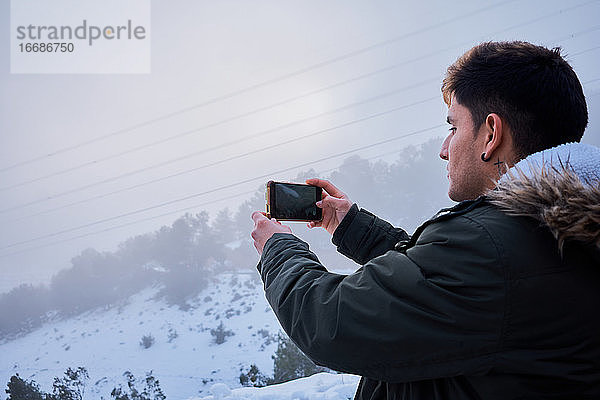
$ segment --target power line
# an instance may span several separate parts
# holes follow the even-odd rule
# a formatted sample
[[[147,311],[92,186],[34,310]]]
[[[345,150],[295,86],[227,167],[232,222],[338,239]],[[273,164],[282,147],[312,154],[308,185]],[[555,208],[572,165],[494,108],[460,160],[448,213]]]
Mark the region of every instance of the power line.
[[[152,220],[194,209],[234,198],[256,193],[256,189],[243,192],[190,206],[145,218],[110,227],[104,229],[67,238],[37,246],[19,250],[14,252],[0,255],[1,258],[29,251],[51,246],[102,233],[114,230]],[[393,154],[398,152],[400,150],[395,150],[383,153],[368,158],[360,159],[363,160],[371,160]],[[340,168],[340,166],[327,169],[316,172],[316,176],[320,176],[325,173],[333,171]],[[355,163],[350,163],[351,165]]]
[[[0,214],[19,209],[35,204],[60,197],[102,184],[117,180],[121,178],[133,175],[164,166],[209,152],[240,143],[253,139],[319,118],[328,115],[336,113],[357,106],[385,98],[408,90],[413,89],[438,80],[436,77],[374,96],[357,102],[351,103],[341,107],[294,121],[231,141],[207,148],[182,156],[171,159],[157,164],[153,164],[149,166],[112,177],[96,182],[75,188],[50,196],[12,207],[0,210]],[[412,103],[406,106],[407,107],[420,104],[430,100],[440,98],[437,95],[436,97],[417,102]],[[169,176],[178,176],[179,174]],[[110,193],[116,193],[119,191]]]
[[[434,126],[415,131],[402,135],[363,146],[325,157],[309,162],[290,167],[252,178],[221,186],[217,188],[179,198],[140,209],[71,228],[22,241],[13,243],[3,247],[0,250],[8,249],[20,245],[29,243],[85,228],[124,217],[136,214],[194,198],[251,182],[257,180],[268,178],[278,174],[304,167],[334,158],[343,156],[380,145],[389,143],[407,137],[412,136],[443,127],[444,124]],[[0,257],[4,257],[22,252],[22,250],[16,252],[0,255]],[[594,82],[600,79],[599,78],[586,81],[586,83]],[[588,97],[597,95],[599,93],[595,93]]]
[[[118,130],[81,143],[59,149],[47,154],[26,160],[1,168],[0,172],[2,172],[35,162],[46,158],[82,147],[115,136],[164,120],[171,118],[178,115],[232,98],[239,95],[252,91],[261,87],[270,85],[323,67],[337,62],[342,61],[390,44],[442,27],[498,7],[515,2],[516,0],[505,0],[480,8],[468,13],[453,17],[426,27],[415,30],[362,48],[300,69],[289,73],[218,96],[212,98],[198,104],[191,106],[151,119]]]
[[[78,230],[106,222],[136,214],[194,198],[251,182],[256,180],[268,178],[274,175],[286,172],[327,160],[388,143],[411,136],[421,134],[432,130],[441,128],[445,124],[440,124],[427,128],[418,130],[402,135],[387,139],[364,146],[349,150],[312,161],[265,174],[257,177],[247,179],[230,184],[224,185],[217,188],[186,196],[151,206],[139,209],[111,217],[106,218],[79,226],[40,236],[30,239],[10,244],[0,248],[0,250],[5,250],[20,245]]]
[[[435,100],[440,100],[438,95],[429,98],[393,108],[383,112],[378,113],[331,127],[300,136],[267,146],[264,146],[256,150],[249,151],[202,165],[150,180],[145,182],[139,183],[87,198],[39,212],[34,214],[5,221],[3,223],[16,221],[48,213],[54,211],[80,204],[137,188],[194,172],[265,151],[291,143],[335,130],[340,128],[397,111]],[[0,210],[0,214],[23,208],[30,205],[53,199],[110,181],[161,166],[168,164],[162,163],[157,165],[146,168],[105,180],[66,191],[53,196],[5,209]],[[287,124],[251,135],[254,138],[278,131],[285,128],[305,122],[313,117]],[[168,162],[169,163],[190,157],[192,155],[188,155]],[[339,111],[349,107],[348,105],[333,111]],[[193,154],[194,156],[206,151],[201,151]],[[328,113],[324,113],[317,116],[321,116]]]
[[[414,62],[419,61],[466,44],[470,44],[473,41],[467,41],[459,44],[447,47],[430,53],[382,68],[314,90],[261,107],[212,123],[196,128],[175,134],[159,140],[142,145],[104,157],[80,164],[35,178],[0,188],[0,192],[23,186],[32,183],[78,170],[85,167],[94,165],[151,147],[155,146],[193,134],[261,112],[266,111],[285,104],[328,90],[364,79],[385,72],[389,71]],[[517,24],[504,28],[488,35],[494,35],[543,20],[586,5],[595,1],[589,1],[569,7]],[[588,33],[596,29],[600,29],[599,25],[580,32],[566,36],[563,40],[572,39],[581,34]],[[207,151],[232,145],[239,141],[226,143],[222,146],[218,146]],[[104,183],[114,180],[114,179],[109,179],[98,183]],[[48,197],[39,201],[51,199],[53,197]],[[25,204],[30,205],[40,201]],[[124,174],[116,178],[128,175]],[[5,171],[0,169],[0,172]]]
[[[353,103],[309,117],[298,120],[273,128],[240,138],[234,141],[228,142],[159,163],[102,180],[65,191],[26,203],[0,210],[0,214],[24,208],[32,205],[51,200],[89,188],[153,169],[157,168],[225,147],[243,142],[252,139],[327,115],[376,100],[381,99],[406,90],[415,88],[436,80],[438,78],[432,78],[413,85],[411,85],[391,91],[357,102]],[[213,164],[206,165],[196,168],[190,169],[143,183],[123,188],[75,202],[70,203],[33,214],[4,221],[2,222],[12,222],[49,213],[58,210],[129,190],[199,170],[213,165],[220,164],[221,160]],[[595,29],[600,29],[600,24],[592,29],[587,29],[581,32],[587,33]],[[248,154],[244,154],[223,160],[229,161]],[[574,54],[580,54],[600,47],[599,46]],[[567,36],[567,40],[573,38],[574,34]],[[423,102],[428,101],[435,99],[436,97],[424,100]],[[423,103],[417,102],[407,106]]]
[[[58,171],[0,188],[0,192],[9,190],[53,177],[65,174],[89,166],[94,165],[151,147],[177,139],[242,118],[260,112],[277,107],[281,105],[335,87],[362,79],[388,69],[394,68],[400,64],[384,68],[377,71],[331,85],[297,96],[263,107],[231,117],[213,123],[172,135],[162,139],[142,145],[117,153],[101,158],[90,161]],[[241,140],[237,140],[219,145],[203,151],[204,153],[239,143]],[[421,84],[408,86],[405,90],[418,86]]]
[[[569,55],[570,57],[575,56],[587,53],[588,52],[596,50],[600,48],[600,46],[596,46],[594,47],[577,52]]]
[[[554,40],[554,41],[559,43],[560,42],[572,39],[583,34],[590,33],[596,30],[600,29],[600,25],[594,25],[582,31],[579,31],[575,33],[566,35]]]
[[[240,139],[234,142],[226,143],[207,149],[192,153],[185,156],[175,158],[162,163],[156,164],[97,182],[63,192],[41,199],[9,208],[0,210],[0,213],[4,213],[49,200],[53,199],[104,183],[162,166],[181,160],[185,159],[232,144],[241,142],[296,125],[307,121],[343,110],[372,101],[387,97],[402,91],[414,88],[438,79],[432,78],[410,86],[404,87],[391,91],[357,102],[352,103],[332,110],[253,134]],[[253,151],[244,153],[197,167],[161,177],[155,179],[77,201],[25,216],[3,221],[3,223],[13,222],[45,214],[62,209],[137,188],[220,164],[273,148],[279,146],[345,126],[347,124],[345,124],[319,131],[267,147]],[[390,110],[391,111],[409,107],[437,99],[437,96],[416,102]],[[347,123],[350,124],[362,121],[360,120]],[[596,81],[595,80],[584,82],[584,84]],[[590,32],[589,28],[582,32]],[[571,34],[569,38],[574,37]]]
[[[66,233],[131,215],[136,214],[182,201],[212,193],[254,181],[271,177],[275,175],[321,162],[353,153],[380,145],[389,143],[397,140],[443,127],[444,123],[432,127],[411,132],[407,134],[388,139],[339,153],[313,161],[276,171],[260,176],[248,179],[203,192],[140,209],[130,212],[61,231],[27,240],[11,244],[0,249],[4,250],[9,248]],[[158,218],[194,208],[246,194],[255,192],[254,190],[203,203],[154,216],[111,227],[98,231],[88,233],[42,245],[19,250],[14,252],[2,254],[0,256],[2,258],[45,247],[108,231]],[[585,81],[586,84],[600,80],[600,78]],[[395,152],[398,150],[373,157],[381,157]],[[587,97],[597,96],[600,93],[595,93]],[[332,170],[339,168],[335,166]]]

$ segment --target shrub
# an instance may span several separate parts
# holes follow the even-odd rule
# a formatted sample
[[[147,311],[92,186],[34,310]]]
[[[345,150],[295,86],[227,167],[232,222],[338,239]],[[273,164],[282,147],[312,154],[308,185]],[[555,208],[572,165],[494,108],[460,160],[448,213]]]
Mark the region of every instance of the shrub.
[[[266,376],[261,373],[256,365],[252,364],[248,371],[245,373],[241,373],[239,378],[240,384],[244,386],[261,387],[267,386],[271,383],[272,379]]]
[[[234,336],[234,332],[230,330],[226,330],[224,325],[222,321],[219,326],[215,329],[211,329],[211,335],[214,337],[215,343],[219,345],[225,342],[227,337],[232,336]]]
[[[142,336],[140,343],[140,346],[146,349],[150,348],[154,343],[155,342],[155,338],[150,334]]]
[[[159,381],[152,375],[152,371],[148,372],[144,381],[145,386],[141,392],[136,387],[136,378],[131,372],[127,371],[123,374],[127,380],[127,389],[125,389],[121,386],[114,388],[111,392],[111,397],[116,400],[166,400],[166,397],[160,387]]]
[[[169,344],[179,336],[177,332],[174,328],[170,327],[169,328],[167,337],[168,339]]]

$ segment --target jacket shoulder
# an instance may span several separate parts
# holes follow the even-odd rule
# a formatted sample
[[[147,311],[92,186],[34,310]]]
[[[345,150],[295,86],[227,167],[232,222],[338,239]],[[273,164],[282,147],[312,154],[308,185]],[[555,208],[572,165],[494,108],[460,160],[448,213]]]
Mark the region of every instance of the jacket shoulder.
[[[510,280],[561,271],[569,268],[561,255],[557,241],[548,227],[531,217],[511,215],[501,208],[489,201],[487,197],[483,196],[470,206],[462,206],[448,216],[443,230],[452,234],[465,235],[466,231],[472,229],[481,231],[477,239],[473,238],[474,245],[490,246],[489,254],[495,253],[499,263],[505,266],[505,278]],[[430,230],[426,228],[423,233],[425,238],[431,234]],[[442,228],[433,223],[430,229],[435,230]]]
[[[506,216],[500,209],[492,204],[483,196],[474,200],[470,200],[461,202],[452,207],[442,209],[431,218],[418,227],[410,239],[399,242],[396,246],[396,250],[400,251],[404,251],[413,246],[420,240],[422,235],[427,235],[433,231],[442,230],[448,235],[459,234],[466,229],[473,228],[479,229],[483,228],[482,233],[485,235],[488,226],[503,220]]]

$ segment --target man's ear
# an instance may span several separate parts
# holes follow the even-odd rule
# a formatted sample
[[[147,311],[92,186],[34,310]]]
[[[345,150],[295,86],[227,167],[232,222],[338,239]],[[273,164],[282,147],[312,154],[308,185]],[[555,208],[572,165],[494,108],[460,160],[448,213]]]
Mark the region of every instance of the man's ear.
[[[502,158],[502,156],[499,152],[499,149],[504,141],[508,140],[508,132],[506,132],[506,127],[503,123],[502,119],[496,113],[489,113],[486,117],[482,128],[483,132],[480,132],[485,136],[484,147],[485,158],[499,157]]]

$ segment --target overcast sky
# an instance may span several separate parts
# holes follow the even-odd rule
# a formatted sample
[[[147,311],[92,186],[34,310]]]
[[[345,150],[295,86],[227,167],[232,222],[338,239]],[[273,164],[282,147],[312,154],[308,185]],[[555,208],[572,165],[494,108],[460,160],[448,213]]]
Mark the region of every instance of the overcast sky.
[[[599,145],[598,116],[600,82],[600,1],[429,1],[415,2],[385,1],[151,1],[151,74],[11,74],[9,64],[10,2],[1,1],[0,76],[0,253],[1,291],[18,282],[36,282],[48,279],[57,269],[69,267],[69,259],[87,247],[111,251],[124,239],[167,225],[186,211],[208,210],[212,215],[226,206],[233,209],[268,179],[288,179],[311,167],[326,174],[354,150],[363,157],[382,157],[392,162],[395,149],[446,135],[445,112],[439,89],[446,67],[471,46],[486,40],[525,40],[551,47],[561,46],[585,87],[590,114],[590,126],[583,140]],[[445,168],[433,153],[431,161]],[[175,140],[153,143],[180,134]],[[109,136],[86,145],[81,144],[104,136]]]

